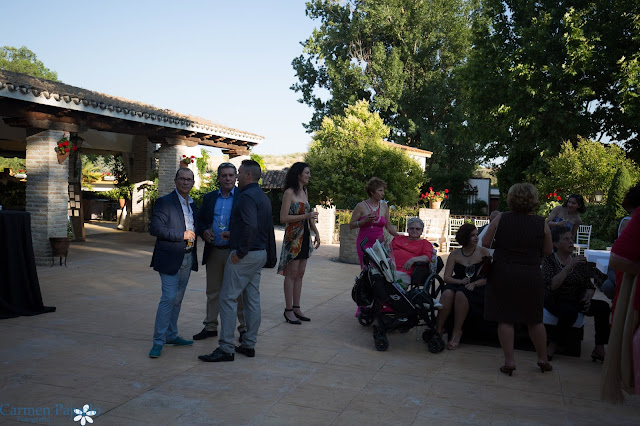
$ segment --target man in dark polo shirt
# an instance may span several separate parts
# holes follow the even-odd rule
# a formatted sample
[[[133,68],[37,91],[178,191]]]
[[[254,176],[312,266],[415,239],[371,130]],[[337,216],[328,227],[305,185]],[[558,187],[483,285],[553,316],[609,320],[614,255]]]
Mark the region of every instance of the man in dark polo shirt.
[[[259,286],[261,270],[267,260],[266,248],[271,225],[271,204],[265,193],[260,189],[258,182],[261,176],[260,164],[252,160],[243,160],[238,172],[238,185],[240,192],[231,216],[229,231],[229,242],[231,253],[225,265],[223,284],[220,296],[220,317],[221,321],[219,346],[212,354],[198,356],[205,362],[233,361],[235,351],[250,357],[256,356],[254,348],[261,319]],[[245,318],[247,329],[240,346],[235,346],[233,342],[237,310],[237,299],[241,294],[243,298]]]

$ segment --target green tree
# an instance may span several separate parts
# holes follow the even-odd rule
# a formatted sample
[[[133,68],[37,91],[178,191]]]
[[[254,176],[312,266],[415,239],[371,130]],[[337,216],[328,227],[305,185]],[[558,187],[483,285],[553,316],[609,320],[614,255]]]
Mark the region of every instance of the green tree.
[[[359,101],[354,105],[346,108],[343,115],[338,115],[331,118],[325,117],[320,128],[314,136],[305,160],[310,166],[312,177],[309,187],[310,204],[330,203],[339,208],[353,208],[360,201],[366,197],[363,187],[370,178],[376,176],[386,181],[388,186],[385,197],[393,205],[406,206],[417,202],[422,176],[422,171],[417,163],[409,158],[405,152],[399,149],[383,144],[383,138],[388,135],[389,129],[377,113],[370,112],[366,101]]]
[[[24,46],[17,48],[9,46],[4,46],[0,48],[0,69],[8,71],[26,74],[34,77],[47,79],[54,81],[58,81],[57,73],[45,67],[43,63],[37,59],[36,54]]]
[[[456,180],[461,184],[472,175],[476,162],[477,151],[473,140],[465,131],[465,117],[459,105],[460,87],[456,72],[469,53],[471,28],[469,14],[473,0],[374,0],[332,1],[314,0],[307,3],[306,14],[312,18],[320,21],[320,25],[303,44],[303,54],[293,60],[292,64],[300,81],[291,87],[302,96],[300,100],[314,109],[313,118],[304,126],[310,131],[320,130],[324,117],[342,115],[345,108],[359,100],[367,100],[371,111],[377,111],[390,128],[389,139],[397,143],[432,151],[433,155],[428,166],[434,185],[454,187],[450,180]]]
[[[624,150],[615,144],[606,145],[601,143],[579,138],[575,148],[570,142],[565,142],[562,147],[562,151],[556,156],[548,160],[548,174],[538,176],[540,190],[542,194],[559,190],[563,198],[572,193],[579,193],[588,200],[593,201],[593,194],[597,191],[609,192],[616,172],[620,168],[624,168],[635,182],[640,176],[640,170],[634,162],[626,158]]]
[[[480,145],[486,146],[485,155],[489,158],[507,157],[498,174],[501,192],[505,194],[511,184],[548,173],[546,158],[558,155],[565,140],[576,145],[579,136],[599,140],[606,135],[614,140],[626,142],[627,149],[637,143],[640,126],[638,103],[638,61],[640,49],[640,4],[635,0],[594,0],[589,2],[550,0],[531,1],[523,0],[484,0],[474,13],[473,38],[474,48],[464,69],[465,95],[463,99],[469,114],[469,129]]]

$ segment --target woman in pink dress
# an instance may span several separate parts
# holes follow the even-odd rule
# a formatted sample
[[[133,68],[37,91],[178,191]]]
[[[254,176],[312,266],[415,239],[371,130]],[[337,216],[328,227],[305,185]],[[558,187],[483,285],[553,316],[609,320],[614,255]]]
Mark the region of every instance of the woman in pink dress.
[[[366,237],[367,241],[365,248],[371,247],[377,240],[384,241],[383,231],[385,227],[391,235],[395,236],[399,235],[391,225],[387,203],[383,201],[386,184],[383,180],[373,177],[367,183],[364,188],[367,193],[369,198],[357,204],[352,214],[351,220],[349,224],[350,229],[359,228],[356,244],[357,244],[357,251],[361,267],[363,267],[363,255],[360,244]]]

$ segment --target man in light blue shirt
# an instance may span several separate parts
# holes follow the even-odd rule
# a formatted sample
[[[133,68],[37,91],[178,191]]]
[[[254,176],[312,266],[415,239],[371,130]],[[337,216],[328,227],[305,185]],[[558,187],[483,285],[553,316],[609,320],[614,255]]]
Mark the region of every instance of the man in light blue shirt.
[[[219,189],[208,193],[204,198],[199,212],[197,232],[205,242],[202,264],[206,265],[207,273],[207,285],[206,289],[207,301],[207,311],[203,330],[193,336],[194,341],[218,336],[219,297],[223,280],[225,264],[230,254],[229,241],[222,238],[220,234],[228,228],[231,212],[235,203],[237,187],[235,187],[237,174],[235,166],[229,162],[218,165],[218,175]],[[242,295],[238,300],[238,314],[240,342],[246,329],[243,310]]]

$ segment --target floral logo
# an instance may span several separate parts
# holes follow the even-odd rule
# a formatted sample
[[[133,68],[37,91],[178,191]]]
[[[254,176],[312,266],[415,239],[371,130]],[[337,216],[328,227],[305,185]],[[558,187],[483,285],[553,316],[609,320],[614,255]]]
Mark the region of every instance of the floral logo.
[[[91,416],[96,416],[96,410],[90,410],[90,406],[86,403],[81,410],[76,408],[74,411],[76,415],[73,420],[75,421],[79,421],[82,426],[83,426],[87,423],[93,423],[93,420]]]

